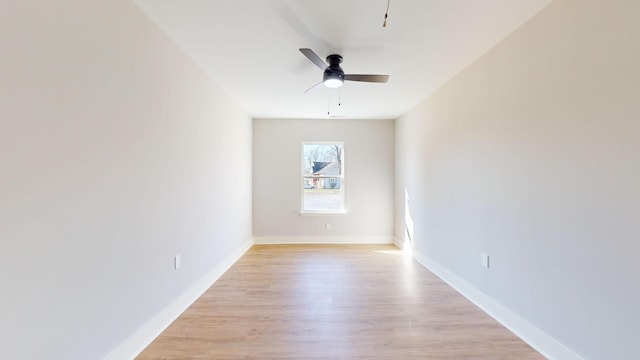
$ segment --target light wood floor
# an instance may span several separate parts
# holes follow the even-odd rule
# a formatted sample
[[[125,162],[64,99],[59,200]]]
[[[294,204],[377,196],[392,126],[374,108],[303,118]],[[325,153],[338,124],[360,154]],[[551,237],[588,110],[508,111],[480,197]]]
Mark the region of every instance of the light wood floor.
[[[423,267],[404,255],[393,245],[307,245],[265,246],[253,247],[198,300],[167,329],[140,355],[139,359],[527,359],[542,359],[541,355],[476,307]]]

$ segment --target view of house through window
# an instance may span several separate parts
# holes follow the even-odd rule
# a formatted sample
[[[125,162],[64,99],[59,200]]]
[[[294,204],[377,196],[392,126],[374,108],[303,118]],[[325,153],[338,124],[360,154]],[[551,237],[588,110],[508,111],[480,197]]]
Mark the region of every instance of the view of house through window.
[[[318,142],[314,143],[306,142],[302,144],[303,155],[302,178],[303,187],[302,206],[302,212],[316,212],[320,213],[333,212],[340,212],[344,211],[344,152],[343,143],[339,142]]]

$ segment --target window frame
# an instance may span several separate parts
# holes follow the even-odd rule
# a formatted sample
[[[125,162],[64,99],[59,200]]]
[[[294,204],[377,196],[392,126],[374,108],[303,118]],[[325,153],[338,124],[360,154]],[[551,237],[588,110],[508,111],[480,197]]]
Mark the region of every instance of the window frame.
[[[347,210],[346,203],[346,194],[345,157],[345,146],[344,141],[301,141],[300,154],[301,158],[300,165],[300,174],[301,172],[299,187],[300,185],[300,208],[299,215],[339,215],[346,214]],[[342,147],[341,158],[341,174],[328,176],[324,175],[309,175],[305,174],[305,157],[304,155],[305,145],[338,145]],[[340,199],[341,209],[323,209],[319,210],[309,209],[305,209],[305,180],[309,178],[326,179],[340,179]]]

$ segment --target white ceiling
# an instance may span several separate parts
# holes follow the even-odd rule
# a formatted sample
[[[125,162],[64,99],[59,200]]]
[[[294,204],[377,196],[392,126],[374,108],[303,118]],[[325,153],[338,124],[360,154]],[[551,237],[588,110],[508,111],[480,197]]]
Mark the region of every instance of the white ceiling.
[[[381,27],[388,0],[135,0],[145,13],[214,78],[221,87],[239,102],[252,118],[319,118],[338,117],[368,119],[387,119],[401,116],[551,2],[551,0],[391,0],[387,28]],[[391,79],[385,84],[348,82],[339,90],[331,90],[320,86],[309,92],[303,92],[322,79],[322,72],[298,51],[305,47],[311,48],[322,58],[331,53],[341,54],[344,58],[342,66],[346,73],[389,74]]]

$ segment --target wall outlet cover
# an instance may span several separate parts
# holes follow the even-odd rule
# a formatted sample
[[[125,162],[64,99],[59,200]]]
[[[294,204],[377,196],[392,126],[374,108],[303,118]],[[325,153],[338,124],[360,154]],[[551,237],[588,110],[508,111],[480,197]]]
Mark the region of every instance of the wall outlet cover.
[[[484,253],[483,252],[481,263],[483,267],[488,268],[489,268],[489,255]]]

